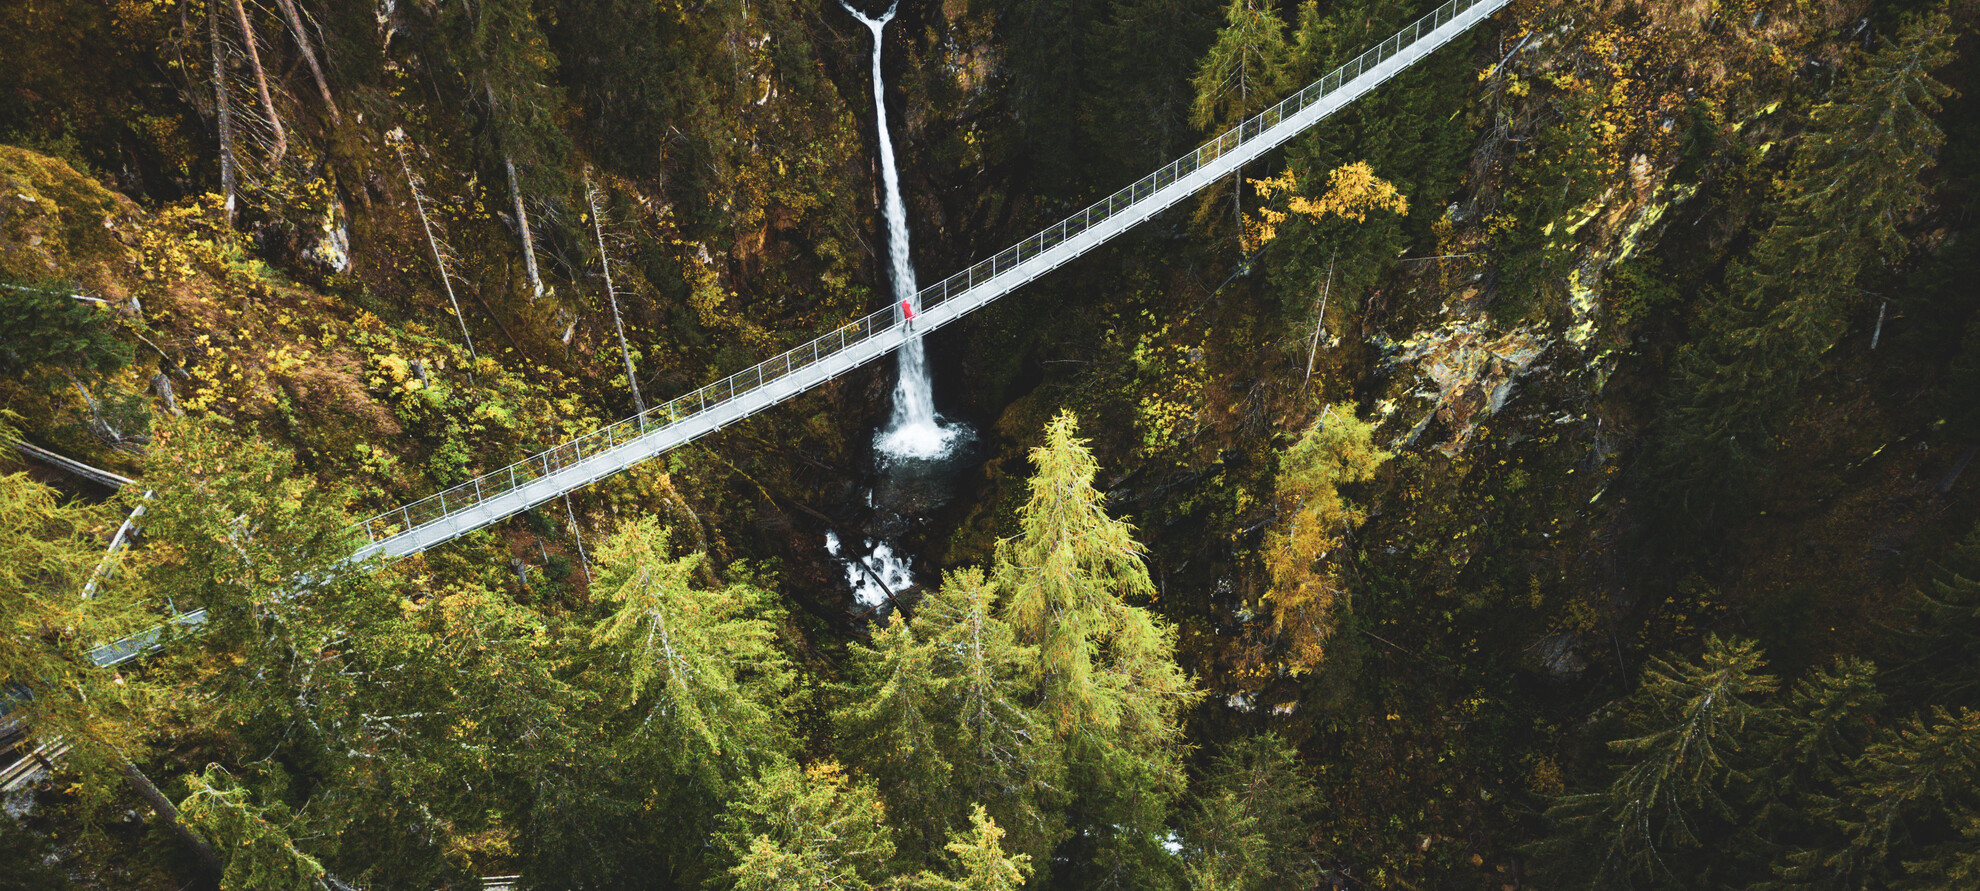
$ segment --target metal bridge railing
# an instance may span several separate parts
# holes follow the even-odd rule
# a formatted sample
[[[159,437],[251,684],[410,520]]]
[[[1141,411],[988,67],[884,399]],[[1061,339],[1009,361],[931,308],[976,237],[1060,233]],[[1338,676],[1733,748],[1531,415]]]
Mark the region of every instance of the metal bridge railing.
[[[838,355],[902,322],[897,305],[851,322],[801,346],[642,413],[451,488],[361,521],[358,525],[371,544],[465,511],[539,478],[729,404],[791,374]],[[1369,72],[1474,7],[1503,5],[1507,0],[1449,0],[1427,15],[1274,106],[1258,114],[1180,158],[1069,217],[972,266],[919,291],[917,313],[943,305],[992,284],[1030,260],[1118,216],[1151,213],[1150,203],[1165,207],[1177,200],[1173,195],[1154,202],[1158,192],[1260,137]],[[979,297],[983,303],[1009,289],[994,286]]]
[[[1161,189],[1180,180],[1218,158],[1259,137],[1435,31],[1468,9],[1483,4],[1500,5],[1504,0],[1450,0],[1417,21],[1274,106],[1263,111],[1189,153],[1066,219],[963,271],[922,289],[917,296],[922,309],[930,308],[997,278],[1008,270],[1118,215],[1131,213]]]

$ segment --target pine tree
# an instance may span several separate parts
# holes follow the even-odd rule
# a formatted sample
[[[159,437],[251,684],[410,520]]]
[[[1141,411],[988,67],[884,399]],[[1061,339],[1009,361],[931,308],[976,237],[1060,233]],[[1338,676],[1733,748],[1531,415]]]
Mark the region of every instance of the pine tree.
[[[1341,496],[1340,486],[1371,480],[1377,469],[1393,455],[1373,445],[1373,425],[1356,417],[1352,408],[1329,407],[1299,441],[1282,455],[1275,493],[1284,523],[1267,534],[1263,549],[1271,583],[1266,596],[1273,618],[1272,632],[1286,652],[1282,662],[1294,675],[1319,669],[1339,612],[1347,607],[1346,586],[1335,569],[1322,562],[1345,545],[1345,536],[1364,520],[1364,511]]]
[[[1715,837],[1701,831],[1703,824],[1721,827],[1730,811],[1727,792],[1747,779],[1737,758],[1743,748],[1764,744],[1758,737],[1775,710],[1752,699],[1775,691],[1775,678],[1760,672],[1765,663],[1755,642],[1723,639],[1709,636],[1700,664],[1669,658],[1653,659],[1645,669],[1641,688],[1631,696],[1634,704],[1648,713],[1643,719],[1645,733],[1608,744],[1623,760],[1614,780],[1601,790],[1563,796],[1547,815],[1556,825],[1556,834],[1542,845],[1543,862],[1560,880],[1597,888],[1634,884],[1637,879],[1669,877],[1675,868],[1696,869],[1704,862],[1682,859]]]
[[[1183,834],[1185,871],[1193,888],[1209,891],[1266,891],[1270,889],[1316,887],[1318,869],[1308,842],[1310,823],[1319,802],[1313,786],[1302,773],[1293,749],[1276,735],[1266,734],[1233,742],[1211,762],[1202,788],[1194,795]]]

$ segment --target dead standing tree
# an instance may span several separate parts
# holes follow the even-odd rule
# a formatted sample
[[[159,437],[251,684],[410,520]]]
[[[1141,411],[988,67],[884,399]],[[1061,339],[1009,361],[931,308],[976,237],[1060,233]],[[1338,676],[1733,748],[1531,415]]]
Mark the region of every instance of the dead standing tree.
[[[525,204],[512,148],[506,144],[501,144],[497,146],[501,152],[514,208],[515,219],[523,245],[526,271],[531,287],[533,300],[543,296],[544,288],[539,272],[536,256],[536,246]],[[484,79],[483,83],[484,91],[491,115],[499,118],[502,113],[492,81]]]
[[[449,260],[451,253],[440,236],[435,234],[435,226],[426,209],[426,201],[422,181],[412,169],[405,149],[406,139],[403,129],[395,128],[386,134],[386,138],[398,154],[418,215],[441,281],[471,357],[478,358],[455,292],[451,284],[452,275]]]
[[[264,67],[260,61],[259,40],[242,0],[230,0],[241,30],[241,38],[254,78],[261,105],[272,132],[273,144],[270,150],[270,166],[278,164],[287,151],[287,135],[274,104]]]
[[[238,180],[234,152],[234,135],[224,62],[225,55],[220,26],[220,10],[217,2],[210,2],[208,7],[212,72],[219,143],[222,187],[226,220],[230,226],[233,222],[237,204]]]
[[[587,172],[585,181],[587,202],[599,251],[600,265],[618,340],[621,349],[630,390],[637,412],[643,415],[647,409],[638,387],[636,375],[625,334],[610,268],[610,260],[602,225],[603,217],[601,194]]]
[[[341,125],[341,114],[334,100],[301,16],[293,0],[277,0],[278,4],[317,86],[323,101],[334,123]]]

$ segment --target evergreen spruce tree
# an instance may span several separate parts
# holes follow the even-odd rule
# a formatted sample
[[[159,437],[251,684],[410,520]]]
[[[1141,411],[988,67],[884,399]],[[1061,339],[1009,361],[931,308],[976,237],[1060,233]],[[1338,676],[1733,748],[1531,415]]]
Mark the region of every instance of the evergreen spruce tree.
[[[1912,656],[1896,673],[1917,691],[1929,691],[1928,699],[1941,703],[1975,704],[1976,688],[1980,688],[1980,671],[1974,670],[1975,660],[1980,658],[1980,523],[1975,526],[1937,565],[1934,579],[1914,595],[1917,604],[1911,630],[1906,634]]]
[[[1628,887],[1642,880],[1679,882],[1713,865],[1698,849],[1718,841],[1732,811],[1728,793],[1749,780],[1739,756],[1746,747],[1764,748],[1764,726],[1774,718],[1775,708],[1752,700],[1776,690],[1775,678],[1760,672],[1765,664],[1755,642],[1725,639],[1709,637],[1700,663],[1661,657],[1650,662],[1632,704],[1646,713],[1642,720],[1644,733],[1608,744],[1623,758],[1613,781],[1600,790],[1563,796],[1547,813],[1557,830],[1541,847],[1543,869],[1560,883],[1595,888]]]
[[[1211,762],[1201,790],[1193,795],[1183,834],[1185,870],[1192,888],[1219,891],[1267,891],[1271,889],[1316,887],[1319,868],[1308,843],[1310,824],[1318,805],[1317,793],[1304,775],[1292,748],[1276,735],[1266,734],[1233,742]]]
[[[1876,667],[1864,660],[1843,657],[1831,668],[1818,669],[1795,684],[1779,711],[1776,730],[1755,752],[1752,789],[1730,834],[1731,843],[1722,845],[1726,861],[1717,873],[1724,884],[1745,887],[1770,887],[1783,857],[1799,848],[1833,841],[1837,836],[1827,815],[1856,762],[1874,738],[1876,716],[1884,700],[1876,685]]]
[[[1780,871],[1785,887],[1926,889],[1962,886],[1975,875],[1974,841],[1980,838],[1980,738],[1980,712],[1963,708],[1955,711],[1934,707],[1929,718],[1915,717],[1896,727],[1868,749],[1852,769],[1846,785],[1822,814],[1838,830],[1839,842],[1802,848],[1787,857]]]
[[[1678,380],[1655,461],[1671,507],[1709,525],[1719,504],[1741,510],[1766,456],[1778,417],[1791,405],[1801,385],[1821,368],[1821,357],[1838,342],[1861,299],[1858,278],[1868,267],[1901,259],[1906,245],[1901,226],[1926,201],[1929,188],[1920,176],[1933,162],[1944,135],[1933,118],[1948,90],[1930,74],[1950,61],[1954,32],[1944,11],[1914,17],[1896,38],[1856,66],[1813,113],[1782,187],[1778,213],[1745,260],[1728,274],[1726,298],[1705,307],[1706,331],[1676,357]]]

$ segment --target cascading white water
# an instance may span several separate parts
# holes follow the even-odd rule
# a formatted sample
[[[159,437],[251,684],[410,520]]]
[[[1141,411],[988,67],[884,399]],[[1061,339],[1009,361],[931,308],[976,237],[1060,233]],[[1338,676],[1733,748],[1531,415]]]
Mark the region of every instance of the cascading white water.
[[[865,607],[877,607],[885,603],[895,594],[908,589],[915,583],[907,556],[896,554],[888,542],[869,539],[864,543],[869,552],[863,556],[845,553],[837,534],[829,529],[826,533],[826,546],[828,554],[840,563],[856,602]]]
[[[875,437],[876,450],[892,459],[933,459],[945,456],[964,431],[960,426],[945,424],[934,410],[931,381],[921,338],[913,335],[898,351],[899,372],[889,426]],[[903,305],[918,314],[918,287],[910,253],[908,228],[885,105],[881,58],[883,26],[893,18],[897,7],[892,6],[879,18],[870,18],[841,0],[841,6],[867,26],[873,35],[872,78],[885,199],[883,213],[888,232],[895,307],[898,313]]]

